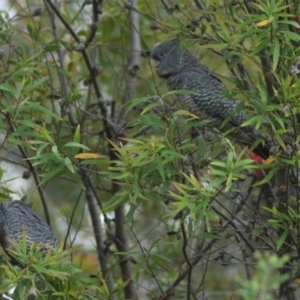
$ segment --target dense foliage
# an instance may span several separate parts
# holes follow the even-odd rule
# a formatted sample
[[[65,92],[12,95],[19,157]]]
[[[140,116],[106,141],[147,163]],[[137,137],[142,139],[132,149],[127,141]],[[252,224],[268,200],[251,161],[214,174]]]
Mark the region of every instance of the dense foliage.
[[[59,296],[68,299],[213,299],[293,299],[299,298],[300,226],[298,177],[300,96],[299,20],[300,1],[217,1],[211,0],[157,1],[74,1],[27,1],[8,1],[11,8],[0,12],[0,48],[1,62],[0,85],[1,170],[2,186],[0,197],[4,201],[13,196],[15,186],[11,182],[17,175],[6,176],[14,164],[23,171],[23,180],[31,182],[35,189],[22,191],[21,197],[45,218],[61,241],[61,248],[71,248],[74,267],[65,265],[64,251],[41,258],[33,248],[28,256],[21,245],[19,255],[23,268],[15,267],[5,258],[2,263],[0,289],[2,293],[16,285],[15,299],[20,299],[30,291],[42,299]],[[170,91],[149,64],[149,51],[157,43],[178,35],[184,46],[217,75],[228,88],[224,94],[237,100],[250,119],[243,125],[252,125],[279,145],[265,162],[250,154],[252,145],[245,147],[225,134],[206,132],[207,121],[181,107],[177,95],[188,95],[188,91]]]

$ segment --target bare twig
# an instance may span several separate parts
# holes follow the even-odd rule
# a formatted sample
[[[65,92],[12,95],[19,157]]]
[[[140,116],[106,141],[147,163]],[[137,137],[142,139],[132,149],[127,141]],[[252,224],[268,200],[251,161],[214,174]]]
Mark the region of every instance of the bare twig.
[[[86,172],[81,170],[80,173],[84,184],[86,188],[86,195],[88,207],[91,218],[97,249],[98,257],[100,264],[103,277],[106,280],[109,291],[113,291],[113,286],[112,275],[111,277],[109,262],[105,254],[105,250],[103,240],[103,228],[102,223],[100,217],[99,208],[97,204],[96,196],[93,192],[92,187],[92,183],[89,176]],[[115,299],[115,296],[111,296],[110,299]]]
[[[127,284],[124,288],[124,299],[138,299],[137,296],[136,289],[134,283],[132,279],[132,270],[131,261],[129,255],[127,254],[129,250],[128,238],[128,234],[126,229],[126,225],[124,212],[124,208],[125,207],[121,206],[115,210],[115,243],[118,251],[123,254],[119,254],[119,265],[120,265],[123,282],[127,282]],[[119,190],[119,186],[113,182],[113,189],[112,187],[113,192]]]
[[[155,281],[162,295],[164,295],[163,289],[162,289],[161,285],[156,277],[156,276],[152,267],[151,268],[151,264],[149,262],[149,254],[148,256],[145,252],[145,248],[142,245],[140,241],[136,235],[132,227],[132,225],[130,228],[131,232],[135,238],[135,239],[139,246],[141,253],[142,253],[145,260],[147,266],[152,277]]]
[[[191,296],[191,284],[192,272],[193,266],[190,261],[186,250],[188,245],[188,240],[186,232],[184,225],[184,221],[182,221],[181,224],[181,230],[183,238],[183,240],[182,251],[185,259],[189,267],[189,268],[187,276],[187,284],[186,299],[189,300]]]
[[[129,5],[130,9],[129,9],[130,33],[130,37],[131,48],[129,60],[127,68],[126,85],[126,91],[124,96],[123,103],[125,103],[129,100],[133,98],[136,84],[137,76],[140,67],[141,55],[140,35],[139,22],[139,15],[137,11],[137,6],[138,0],[132,0]],[[121,113],[121,117],[123,117],[123,113]]]
[[[98,14],[99,14],[98,9],[98,7],[99,9],[97,0],[93,0],[93,19],[91,25],[90,35],[88,37],[85,42],[85,46],[86,45],[90,44],[93,40],[97,31],[98,27]]]
[[[137,299],[137,295],[134,283],[132,279],[132,268],[130,259],[127,253],[129,251],[128,238],[125,222],[124,207],[120,206],[115,211],[115,239],[116,237],[115,243],[118,251],[123,254],[119,254],[119,263],[123,280],[128,282],[124,289],[124,297],[127,299]],[[134,94],[136,83],[136,76],[139,69],[140,61],[140,54],[141,50],[140,43],[139,17],[137,9],[138,0],[131,0],[126,6],[129,11],[129,15],[131,39],[131,51],[127,69],[126,90],[123,100],[124,103],[131,99]],[[115,194],[120,188],[118,184],[114,182],[112,188],[112,193]],[[110,152],[110,158],[112,161],[116,158],[114,153]],[[124,110],[122,110],[119,116],[119,120],[123,118],[124,114]]]

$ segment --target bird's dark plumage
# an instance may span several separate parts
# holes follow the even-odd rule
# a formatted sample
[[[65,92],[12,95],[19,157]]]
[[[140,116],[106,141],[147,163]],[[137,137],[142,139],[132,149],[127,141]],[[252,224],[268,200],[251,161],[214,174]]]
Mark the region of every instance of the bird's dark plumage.
[[[33,243],[39,244],[44,251],[47,251],[48,248],[54,248],[58,247],[58,243],[51,229],[40,217],[36,215],[30,207],[23,203],[19,201],[15,201],[11,202],[0,203],[0,243],[3,248],[8,254],[7,249],[12,248],[11,240],[23,239],[22,238],[25,232],[27,244],[30,245]]]
[[[264,144],[260,143],[253,152],[265,159],[269,156],[269,147],[261,133],[252,126],[240,126],[249,118],[245,112],[237,110],[238,106],[234,100],[227,97],[222,93],[226,88],[218,78],[212,75],[207,67],[199,62],[193,55],[181,47],[177,38],[158,44],[150,53],[151,60],[156,67],[158,75],[165,80],[170,89],[175,90],[186,90],[195,92],[198,94],[180,95],[181,102],[185,108],[202,119],[210,120],[210,126],[218,129],[222,131],[232,130],[230,136],[237,140],[244,145],[250,146],[258,140],[266,142]],[[224,125],[226,119],[227,123]]]

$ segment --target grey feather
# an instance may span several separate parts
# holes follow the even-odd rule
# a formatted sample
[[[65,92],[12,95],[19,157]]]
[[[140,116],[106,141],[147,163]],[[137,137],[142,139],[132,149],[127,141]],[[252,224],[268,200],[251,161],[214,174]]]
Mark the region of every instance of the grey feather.
[[[9,202],[0,203],[0,243],[3,248],[8,254],[7,249],[12,248],[11,240],[22,239],[24,232],[26,235],[26,239],[28,247],[33,243],[40,244],[43,251],[47,251],[48,248],[54,248],[58,247],[58,243],[50,227],[37,215],[33,211],[30,207],[23,203],[19,201],[15,201]]]
[[[198,61],[193,55],[181,47],[178,39],[173,39],[157,45],[150,53],[151,59],[156,62],[158,76],[162,77],[171,90],[186,90],[195,92],[198,94],[186,95],[180,95],[181,102],[185,109],[198,116],[209,120],[211,126],[224,132],[231,129],[232,133],[228,136],[239,140],[240,143],[250,146],[258,140],[264,141],[258,145],[254,151],[256,153],[265,159],[269,156],[269,148],[267,141],[261,133],[252,126],[248,126],[240,127],[244,122],[248,120],[248,115],[243,111],[238,111],[238,105],[235,100],[227,97],[221,92],[227,89],[218,78],[211,74],[209,69]]]

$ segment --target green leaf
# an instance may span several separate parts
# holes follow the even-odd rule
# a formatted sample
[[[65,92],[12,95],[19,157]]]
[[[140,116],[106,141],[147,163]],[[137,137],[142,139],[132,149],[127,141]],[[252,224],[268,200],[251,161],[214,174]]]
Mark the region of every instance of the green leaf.
[[[36,156],[34,157],[38,158],[39,158],[39,157],[45,148],[51,144],[47,143],[42,143],[39,148],[38,148],[36,152]]]
[[[204,48],[210,49],[214,49],[221,50],[225,49],[230,45],[227,43],[214,43],[210,44],[206,44],[201,46],[201,48],[206,49]]]
[[[80,134],[80,124],[78,124],[75,131],[73,141],[75,143],[80,144],[81,139]]]
[[[275,71],[276,70],[280,55],[280,47],[279,40],[276,38],[275,38],[273,51],[272,55],[273,53],[273,63],[272,68],[274,73]]]
[[[259,186],[270,181],[273,176],[275,175],[278,170],[278,168],[274,168],[270,169],[265,178],[262,180],[252,185],[255,186]]]
[[[45,268],[39,264],[32,264],[31,266],[40,273],[52,276],[59,277],[66,277],[70,275],[68,273],[60,272],[62,271],[53,270]]]
[[[58,159],[59,160],[61,160],[61,157],[58,151],[57,145],[53,145],[51,149],[53,153]]]
[[[218,24],[221,27],[221,31],[217,31],[217,32],[222,38],[226,43],[229,39],[230,34],[228,29],[224,21],[223,22],[223,18],[217,13],[214,15],[216,20]]]
[[[256,45],[251,53],[252,56],[255,56],[256,55],[264,49],[267,48],[267,47],[270,43],[270,37],[268,36],[266,36],[265,39]]]
[[[8,92],[10,95],[14,97],[16,93],[15,90],[16,89],[12,86],[8,84],[4,83],[3,82],[0,86],[0,90],[3,91]]]
[[[28,99],[23,101],[18,105],[17,110],[18,114],[20,112],[27,112],[31,110],[40,112],[50,117],[61,120],[59,119],[61,118],[50,110],[43,106],[39,103],[35,103],[28,100]]]
[[[67,168],[73,173],[75,173],[75,171],[73,165],[71,161],[67,156],[64,161]]]
[[[261,121],[263,118],[263,116],[259,115],[260,116],[255,116],[251,118],[244,122],[241,126],[243,127],[251,125],[255,125],[256,126],[257,124],[263,122]]]
[[[10,141],[8,142],[14,145],[18,145],[35,151],[36,150],[35,147],[34,147],[30,144],[31,143],[27,141],[23,141],[19,139],[15,138],[11,135],[9,137],[8,135],[7,141]]]
[[[59,50],[62,47],[59,45],[54,41],[52,42],[50,42],[46,44],[44,48],[44,52],[51,52]]]
[[[36,30],[36,26],[33,25],[32,22],[29,22],[27,25],[27,29],[30,36],[33,41],[36,41],[38,38],[38,34]]]
[[[44,79],[41,79],[37,81],[35,81],[32,85],[32,83],[24,88],[22,94],[23,95],[25,95],[31,92],[36,90],[39,86],[46,82],[46,79],[42,78]]]
[[[149,101],[147,100],[152,100],[153,102],[153,97],[149,96],[144,97],[136,98],[135,98],[131,100],[126,103],[125,103],[124,107],[127,107],[125,114],[126,116],[128,112],[131,112],[131,109],[134,108],[142,103]]]
[[[215,169],[212,169],[212,174],[221,176],[226,177],[227,177],[228,172]]]
[[[72,174],[72,178],[73,177],[75,181],[82,190],[86,190],[86,189],[83,183],[82,182],[82,181],[78,173],[76,172]]]
[[[161,106],[160,103],[156,102],[152,103],[151,103],[146,106],[141,113],[141,115],[143,115],[150,110],[151,110],[156,107],[159,106]]]
[[[55,176],[59,174],[64,174],[66,172],[65,167],[66,166],[62,164],[52,169],[51,172],[45,174],[41,174],[42,179],[43,178],[40,183],[39,186],[41,186],[46,182],[51,179]]]
[[[83,160],[78,163],[81,165],[110,165],[111,163],[111,161],[109,160],[92,159],[94,160],[86,159],[88,160]]]
[[[300,41],[300,35],[297,33],[296,33],[289,31],[281,31],[287,38],[295,41]]]
[[[62,146],[67,147],[74,147],[81,148],[86,150],[91,151],[90,148],[89,148],[86,146],[77,142],[69,142],[64,145]]]
[[[230,190],[232,186],[233,177],[232,173],[229,173],[228,176],[226,183],[225,192],[226,190],[226,192]]]
[[[210,181],[208,185],[208,188],[213,188],[218,186],[224,183],[225,181],[226,183],[226,178],[225,176],[223,177],[217,178],[213,180]]]
[[[286,228],[278,240],[276,246],[277,250],[281,250],[280,249],[286,240],[287,236],[288,236],[289,230],[290,229]]]
[[[199,119],[199,117],[198,116],[193,114],[187,110],[179,110],[175,112],[174,111],[173,116],[175,116],[180,115],[190,117],[193,119]]]
[[[220,161],[213,161],[209,164],[211,165],[220,166],[218,167],[226,168],[226,164],[224,162]]]

